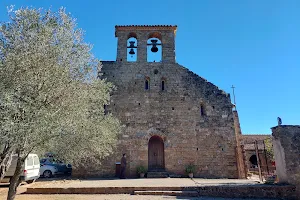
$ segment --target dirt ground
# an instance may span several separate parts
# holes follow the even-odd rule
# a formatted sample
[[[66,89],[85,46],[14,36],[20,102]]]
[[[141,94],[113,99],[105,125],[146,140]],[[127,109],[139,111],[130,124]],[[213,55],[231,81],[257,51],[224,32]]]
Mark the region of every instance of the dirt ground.
[[[176,199],[189,200],[254,200],[254,199],[239,199],[235,198],[235,199],[222,198],[202,197],[197,198],[187,197],[181,197],[161,196],[150,196],[130,195],[23,195],[21,194],[17,196],[16,200],[172,200]],[[3,197],[3,200],[7,198]],[[260,199],[256,199],[255,200],[259,200]]]

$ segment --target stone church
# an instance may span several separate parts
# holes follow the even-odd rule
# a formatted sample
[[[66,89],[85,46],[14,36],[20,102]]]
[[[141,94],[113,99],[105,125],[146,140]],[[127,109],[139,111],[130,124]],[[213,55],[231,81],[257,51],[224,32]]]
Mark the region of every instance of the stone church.
[[[95,171],[89,169],[86,173],[95,174],[103,176],[116,176],[116,164],[120,161],[122,154],[126,152],[128,165],[126,173],[128,177],[137,177],[137,166],[146,166],[149,175],[154,172],[160,172],[172,176],[185,176],[185,170],[187,165],[191,164],[196,166],[194,176],[208,178],[239,178],[238,143],[235,128],[233,106],[230,99],[230,95],[205,79],[194,73],[187,68],[177,63],[175,57],[175,39],[177,26],[159,25],[151,26],[137,25],[115,26],[115,35],[118,39],[117,46],[117,61],[103,61],[102,77],[113,83],[118,89],[112,94],[110,104],[105,107],[106,111],[111,113],[123,123],[123,130],[118,141],[118,145],[115,153],[105,160],[102,166]],[[151,61],[148,54],[158,54],[161,58]]]

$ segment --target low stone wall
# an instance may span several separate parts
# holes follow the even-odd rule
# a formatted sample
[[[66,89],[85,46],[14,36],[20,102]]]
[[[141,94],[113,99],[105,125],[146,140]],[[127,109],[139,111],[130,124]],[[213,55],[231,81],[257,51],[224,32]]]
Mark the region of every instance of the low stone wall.
[[[298,195],[300,198],[300,126],[284,125],[280,125],[282,126],[277,126],[272,128],[273,144],[276,166],[276,171],[278,176],[279,182],[283,183],[287,183],[295,185],[297,190]]]
[[[86,187],[76,188],[72,187],[58,188],[27,188],[26,194],[133,194],[137,191],[197,191],[199,197],[202,196],[214,197],[235,198],[259,198],[278,199],[297,200],[295,193],[295,187],[288,185],[251,185],[247,186],[211,186],[189,187]],[[196,194],[192,193],[193,197]]]
[[[271,199],[278,199],[297,200],[297,197],[295,193],[295,187],[293,186],[285,185],[287,186],[271,185],[264,185],[260,186],[214,186],[198,187],[197,189],[199,196],[219,197],[228,198],[258,198],[262,199],[266,198]]]

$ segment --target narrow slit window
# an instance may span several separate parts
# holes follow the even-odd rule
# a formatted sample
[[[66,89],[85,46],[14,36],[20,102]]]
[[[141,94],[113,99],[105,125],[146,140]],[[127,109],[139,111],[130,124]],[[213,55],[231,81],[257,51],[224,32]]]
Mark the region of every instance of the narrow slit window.
[[[149,90],[150,88],[150,81],[151,80],[147,79],[145,81],[145,90]]]
[[[203,104],[201,104],[200,107],[200,112],[201,116],[205,116],[205,109]]]
[[[164,91],[165,89],[165,82],[166,81],[162,80],[161,85],[161,90]]]

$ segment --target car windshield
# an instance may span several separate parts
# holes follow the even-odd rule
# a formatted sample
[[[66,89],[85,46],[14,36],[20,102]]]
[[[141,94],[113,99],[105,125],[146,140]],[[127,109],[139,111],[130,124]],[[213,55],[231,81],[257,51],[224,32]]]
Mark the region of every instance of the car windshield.
[[[47,164],[63,164],[63,162],[59,160],[52,158],[43,158],[45,159],[41,159],[40,162],[40,163]]]

